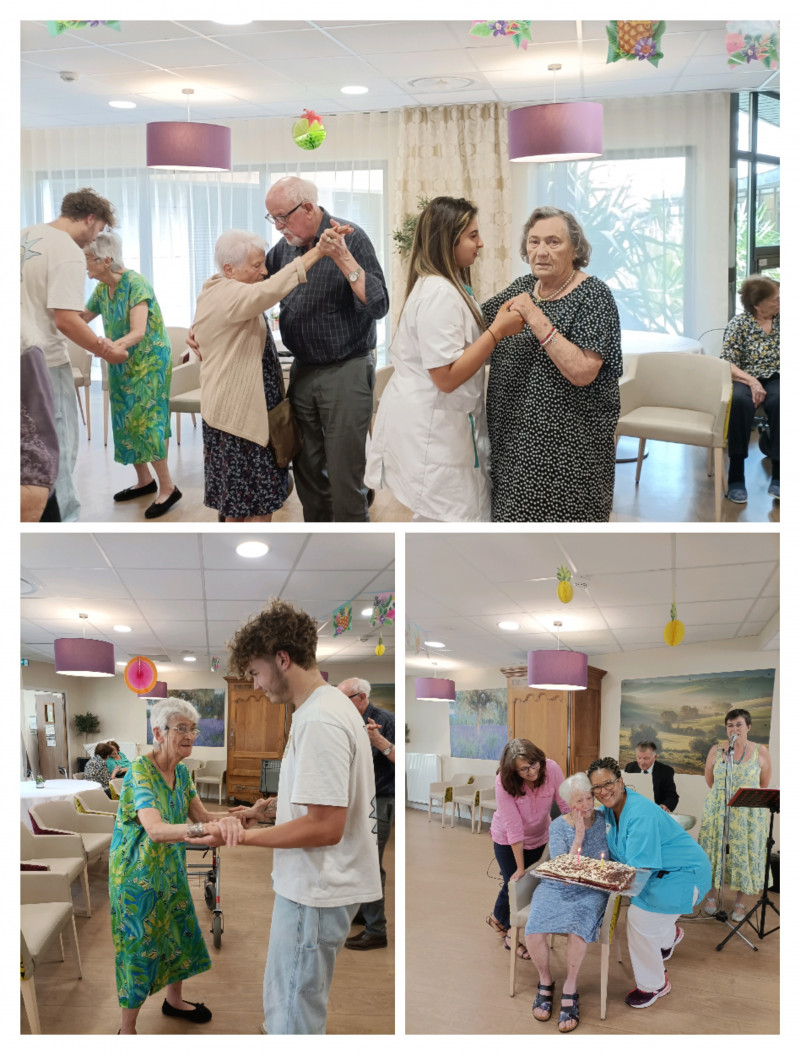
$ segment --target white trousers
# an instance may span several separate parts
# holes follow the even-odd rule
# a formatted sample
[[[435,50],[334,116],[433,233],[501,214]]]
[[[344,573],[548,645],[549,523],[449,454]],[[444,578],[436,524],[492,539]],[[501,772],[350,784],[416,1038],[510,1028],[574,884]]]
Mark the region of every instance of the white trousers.
[[[655,913],[630,904],[628,909],[627,922],[628,945],[636,986],[644,992],[654,992],[664,985],[665,970],[661,950],[669,949],[675,941],[676,923],[680,913],[672,914]],[[693,904],[697,901],[700,892],[695,888],[693,898]]]

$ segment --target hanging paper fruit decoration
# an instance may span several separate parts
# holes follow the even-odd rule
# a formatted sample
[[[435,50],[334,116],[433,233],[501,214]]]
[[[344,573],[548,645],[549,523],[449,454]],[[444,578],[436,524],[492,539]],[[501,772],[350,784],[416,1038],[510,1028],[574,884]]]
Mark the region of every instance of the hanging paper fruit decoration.
[[[677,607],[673,601],[670,611],[670,620],[666,625],[664,629],[664,639],[667,645],[672,646],[678,646],[682,641],[685,634],[685,629],[684,625],[677,617]]]
[[[295,144],[303,150],[316,150],[325,140],[327,133],[323,125],[321,117],[312,110],[304,109],[302,117],[295,122],[292,129],[292,134]]]
[[[374,651],[377,656],[382,656],[385,652],[385,646],[382,640],[382,632],[379,636],[378,643]]]
[[[124,678],[127,687],[136,694],[148,693],[155,685],[157,680],[157,670],[155,664],[145,656],[136,656],[131,659],[125,667]]]
[[[557,577],[558,581],[557,594],[560,601],[565,604],[569,603],[573,599],[574,593],[574,589],[571,583],[571,572],[565,565],[561,565],[557,570]]]
[[[510,37],[517,49],[527,50],[528,42],[532,43],[531,20],[473,20],[470,35],[485,37]]]
[[[606,29],[609,44],[607,63],[615,62],[621,60],[632,61],[637,60],[642,61],[646,60],[657,67],[659,62],[664,56],[661,50],[661,41],[665,28],[665,21],[612,21],[607,24]]]

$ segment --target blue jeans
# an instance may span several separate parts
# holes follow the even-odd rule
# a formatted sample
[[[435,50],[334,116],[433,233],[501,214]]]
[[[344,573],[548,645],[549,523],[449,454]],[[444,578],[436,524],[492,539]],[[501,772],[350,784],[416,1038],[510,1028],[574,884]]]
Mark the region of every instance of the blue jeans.
[[[508,881],[517,869],[516,861],[511,846],[493,843],[495,855],[503,878],[503,883],[497,898],[493,911],[494,917],[501,926],[508,930],[510,924],[510,910],[508,892]],[[539,860],[544,849],[544,845],[540,847],[529,849],[523,849],[523,860],[525,869]]]
[[[67,363],[56,367],[50,367],[49,371],[53,392],[56,430],[59,447],[59,469],[55,484],[55,492],[62,521],[77,521],[79,517],[80,502],[72,475],[77,459],[79,437],[77,399],[71,365]]]
[[[268,1034],[302,1034],[325,1035],[327,1008],[335,960],[347,936],[358,905],[318,908],[302,905],[275,894],[263,991],[264,1016]]]
[[[376,800],[377,828],[379,863],[383,896],[379,899],[370,903],[362,904],[361,910],[365,923],[365,930],[369,935],[382,937],[386,936],[385,896],[385,887],[386,873],[382,864],[384,850],[389,838],[394,820],[395,810],[395,798],[378,796]]]

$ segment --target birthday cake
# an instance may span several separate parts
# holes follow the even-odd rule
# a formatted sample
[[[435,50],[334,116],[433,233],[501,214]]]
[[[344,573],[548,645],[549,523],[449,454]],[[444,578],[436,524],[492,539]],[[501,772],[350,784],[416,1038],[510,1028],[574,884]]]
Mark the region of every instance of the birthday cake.
[[[634,868],[618,862],[609,860],[602,861],[594,858],[568,854],[562,854],[541,864],[535,870],[541,876],[566,882],[583,884],[607,890],[618,891],[628,890],[637,872]]]

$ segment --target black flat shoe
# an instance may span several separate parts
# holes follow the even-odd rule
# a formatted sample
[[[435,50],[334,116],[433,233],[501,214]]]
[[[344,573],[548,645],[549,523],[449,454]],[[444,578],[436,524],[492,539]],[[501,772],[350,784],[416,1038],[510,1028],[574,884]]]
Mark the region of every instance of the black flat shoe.
[[[193,1005],[193,1010],[189,1011],[182,1009],[175,1008],[165,999],[162,1005],[162,1012],[164,1015],[182,1018],[200,1024],[208,1022],[212,1017],[211,1011],[202,1003],[196,1003],[189,1001],[184,1001]]]
[[[157,484],[156,480],[152,480],[149,484],[138,487],[128,487],[113,495],[114,502],[124,502],[157,492]]]
[[[162,502],[153,502],[147,509],[144,514],[145,518],[150,519],[158,518],[166,513],[182,498],[182,494],[176,486],[171,494]]]

